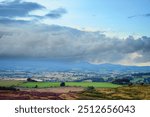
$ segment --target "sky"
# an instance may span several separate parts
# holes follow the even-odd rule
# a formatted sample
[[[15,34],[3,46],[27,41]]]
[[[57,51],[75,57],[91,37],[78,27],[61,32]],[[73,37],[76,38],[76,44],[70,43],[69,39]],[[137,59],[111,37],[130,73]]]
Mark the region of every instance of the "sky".
[[[124,0],[126,1],[118,0],[0,0],[0,58],[40,58],[57,59],[61,61],[84,61],[95,64],[105,63],[109,63],[129,65],[150,66],[150,29],[149,31],[150,23],[150,0]]]

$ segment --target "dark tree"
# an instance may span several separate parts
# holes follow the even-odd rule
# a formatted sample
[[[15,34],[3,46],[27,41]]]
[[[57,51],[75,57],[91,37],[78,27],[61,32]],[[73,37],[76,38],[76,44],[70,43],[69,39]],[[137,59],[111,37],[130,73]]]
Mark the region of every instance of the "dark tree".
[[[31,78],[27,78],[27,81],[30,82],[33,80]]]
[[[63,87],[65,86],[65,82],[61,82],[60,86]]]
[[[145,84],[143,83],[139,84],[143,86]]]

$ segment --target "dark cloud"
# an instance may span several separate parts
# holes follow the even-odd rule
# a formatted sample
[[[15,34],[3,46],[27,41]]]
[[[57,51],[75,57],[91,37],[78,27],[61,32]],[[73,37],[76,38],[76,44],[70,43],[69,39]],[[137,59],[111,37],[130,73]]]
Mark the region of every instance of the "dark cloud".
[[[20,0],[14,0],[16,1],[6,2],[2,2],[0,5],[0,16],[3,17],[15,17],[17,16],[22,17],[27,16],[30,11],[36,10],[40,9],[45,8],[45,7],[36,3],[30,2],[23,2]]]
[[[39,10],[46,9],[45,7],[39,4],[31,2],[25,2],[21,0],[13,0],[15,1],[11,1],[7,2],[9,1],[0,2],[0,23],[5,24],[9,24],[16,23],[14,24],[18,23],[18,24],[31,22],[39,20],[46,18],[57,19],[57,18],[61,18],[63,15],[63,14],[67,13],[66,9],[62,8],[59,8],[51,11],[47,14],[43,16],[35,15],[28,14],[32,11],[35,10]],[[15,17],[22,17],[22,18],[26,17],[30,18],[30,21],[22,20],[15,20]]]
[[[63,60],[70,61],[86,61],[100,63],[124,63],[121,61],[126,61],[130,64],[131,63],[139,63],[150,62],[150,37],[143,36],[143,37],[136,39],[133,38],[135,37],[130,36],[126,39],[112,38],[107,37],[99,32],[90,32],[82,31],[75,29],[67,27],[63,27],[54,25],[33,25],[29,24],[31,25],[26,25],[26,28],[21,28],[25,26],[21,26],[18,28],[15,26],[9,27],[8,30],[5,26],[5,32],[6,33],[6,31],[11,32],[11,34],[7,34],[3,34],[0,39],[0,57],[32,57],[39,58],[43,57],[46,58]],[[1,26],[0,31],[4,29]]]
[[[130,16],[127,18],[131,18],[140,17],[150,17],[150,13],[145,14],[137,15]]]
[[[44,16],[56,19],[62,17],[62,15],[66,14],[67,13],[66,9],[62,8],[59,8],[51,11],[49,11],[51,12],[47,14]]]

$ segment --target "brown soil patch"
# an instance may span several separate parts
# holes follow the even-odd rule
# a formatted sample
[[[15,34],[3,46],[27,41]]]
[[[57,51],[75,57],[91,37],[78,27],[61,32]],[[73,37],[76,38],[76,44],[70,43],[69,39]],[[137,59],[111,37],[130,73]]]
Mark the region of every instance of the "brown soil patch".
[[[62,87],[58,88],[49,88],[37,89],[39,88],[31,89],[20,89],[20,91],[3,90],[0,90],[0,100],[72,100],[77,98],[77,96],[75,96],[79,93],[78,92],[82,91],[85,89],[78,87]]]

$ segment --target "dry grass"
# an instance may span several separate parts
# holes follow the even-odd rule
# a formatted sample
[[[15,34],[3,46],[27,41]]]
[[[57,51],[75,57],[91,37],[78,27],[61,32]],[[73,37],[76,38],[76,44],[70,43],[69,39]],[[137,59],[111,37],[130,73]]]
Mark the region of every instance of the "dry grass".
[[[83,91],[83,92],[79,94],[79,96],[80,94],[79,99],[95,99],[99,100],[100,99],[105,99],[112,100],[110,99],[117,100],[150,100],[150,86],[146,85],[148,86],[142,86],[138,85],[140,86],[130,86],[130,87],[128,86],[116,88],[109,89],[107,88],[98,88],[94,90],[89,92],[90,91]]]

